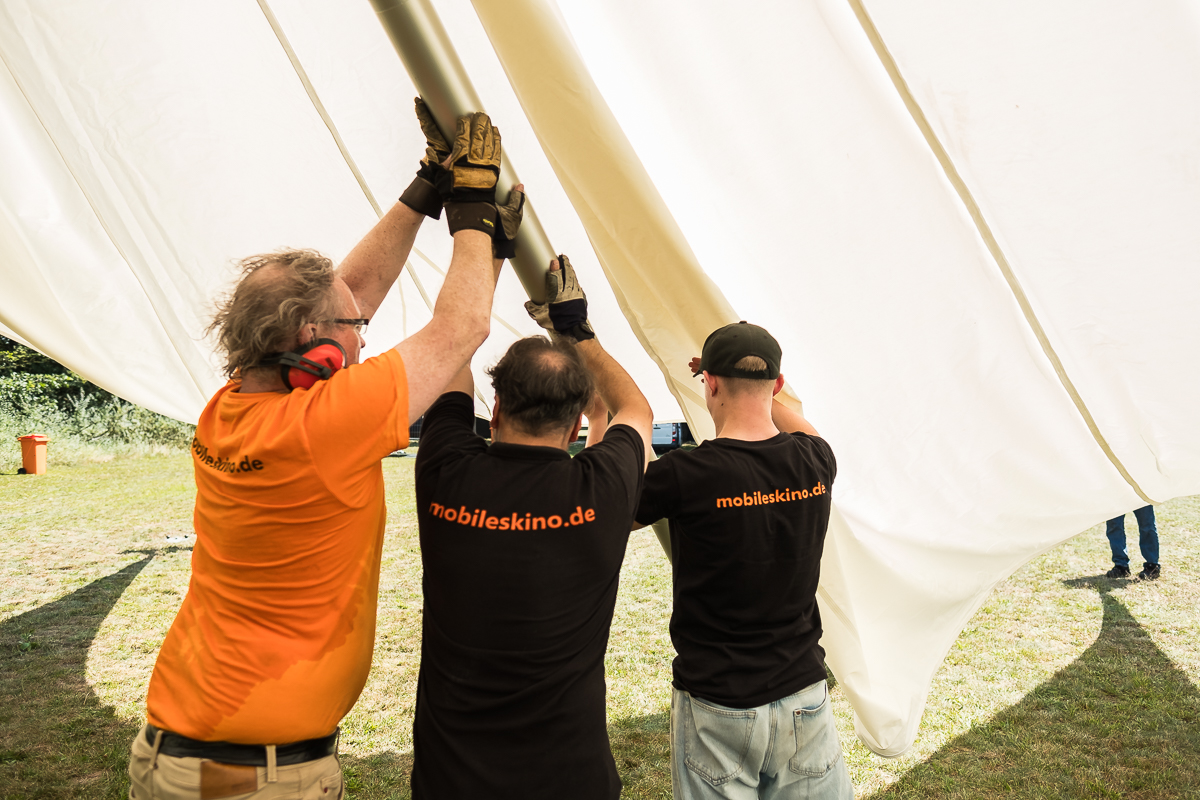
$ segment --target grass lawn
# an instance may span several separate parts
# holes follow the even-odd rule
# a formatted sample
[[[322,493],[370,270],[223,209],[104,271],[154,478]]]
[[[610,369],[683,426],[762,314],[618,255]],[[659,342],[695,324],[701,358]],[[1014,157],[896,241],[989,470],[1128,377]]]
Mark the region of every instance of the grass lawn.
[[[872,755],[854,736],[848,703],[837,686],[832,691],[844,748],[860,798],[1200,798],[1200,498],[1185,498],[1157,508],[1165,570],[1157,583],[1110,582],[1098,577],[1110,566],[1102,528],[1092,529],[1031,563],[999,588],[963,632],[935,680],[918,741],[909,755],[891,761]],[[103,463],[55,466],[44,477],[0,475],[0,798],[124,798],[128,744],[141,722],[146,686],[155,654],[188,585],[192,488],[190,460],[182,454],[118,458]],[[420,572],[410,459],[385,459],[390,517],[384,554],[375,663],[367,687],[344,725],[342,756],[352,798],[407,798],[414,691],[419,660]],[[667,632],[670,604],[669,569],[654,536],[648,529],[632,535],[607,660],[611,739],[628,798],[670,798],[668,720],[671,647]]]

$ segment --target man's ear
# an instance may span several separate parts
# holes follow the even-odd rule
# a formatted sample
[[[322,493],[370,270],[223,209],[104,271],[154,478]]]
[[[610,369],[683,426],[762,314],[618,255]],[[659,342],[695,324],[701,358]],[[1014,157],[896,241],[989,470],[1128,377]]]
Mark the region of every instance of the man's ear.
[[[779,393],[782,389],[784,385],[785,381],[784,375],[782,373],[776,378],[772,394],[773,397]]]
[[[715,397],[718,392],[718,379],[707,371],[703,371],[703,378],[704,384],[709,395]]]
[[[581,430],[583,417],[582,412],[576,419],[570,435],[567,440],[569,444],[577,441]]]
[[[493,440],[495,440],[495,432],[500,426],[500,421],[499,417],[500,409],[500,405],[498,397],[494,395],[492,415],[490,421],[490,426]]]

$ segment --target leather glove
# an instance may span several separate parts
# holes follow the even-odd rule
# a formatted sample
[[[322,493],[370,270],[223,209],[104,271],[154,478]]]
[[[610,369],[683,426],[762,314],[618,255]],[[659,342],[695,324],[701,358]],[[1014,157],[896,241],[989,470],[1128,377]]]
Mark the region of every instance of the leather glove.
[[[443,201],[435,185],[438,170],[444,171],[440,164],[451,154],[451,148],[442,135],[431,113],[423,100],[419,96],[415,100],[416,114],[421,128],[426,138],[426,150],[415,178],[399,199],[412,209],[433,219],[440,219]]]
[[[514,187],[510,192],[507,204],[497,206],[498,224],[494,236],[494,258],[509,259],[515,257],[516,247],[515,239],[523,218],[523,208],[525,201],[525,194],[519,187]]]
[[[547,303],[538,303],[527,301],[525,307],[531,318],[542,327],[551,331],[551,339],[561,338],[574,343],[596,337],[588,320],[586,296],[567,257],[558,255],[558,269],[551,268],[546,274]]]
[[[501,159],[501,140],[499,131],[492,125],[489,117],[484,112],[475,112],[457,118],[455,139],[450,156],[450,169],[438,167],[434,181],[446,208],[448,224],[451,234],[464,229],[478,230],[494,236],[496,231],[497,213],[495,205],[495,188],[499,175]]]

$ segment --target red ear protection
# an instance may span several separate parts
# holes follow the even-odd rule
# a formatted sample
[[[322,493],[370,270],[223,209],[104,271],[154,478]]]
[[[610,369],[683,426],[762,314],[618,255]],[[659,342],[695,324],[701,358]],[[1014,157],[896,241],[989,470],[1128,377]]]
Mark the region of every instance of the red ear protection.
[[[333,373],[346,366],[347,356],[343,347],[333,339],[321,338],[313,341],[295,351],[286,352],[265,360],[265,364],[279,364],[283,381],[289,390],[299,388],[311,388],[317,381],[330,378]]]

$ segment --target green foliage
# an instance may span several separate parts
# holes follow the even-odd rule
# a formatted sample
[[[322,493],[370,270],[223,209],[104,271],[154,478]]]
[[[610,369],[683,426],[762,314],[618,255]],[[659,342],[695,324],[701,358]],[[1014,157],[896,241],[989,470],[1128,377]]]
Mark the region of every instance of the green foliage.
[[[83,395],[114,397],[102,389],[73,373],[55,374],[43,374],[15,372],[0,377],[0,413],[6,411],[20,415],[44,413],[53,409],[69,411],[74,403]]]
[[[110,441],[122,443],[136,443],[141,442],[181,448],[187,447],[194,433],[194,426],[166,417],[110,395],[106,399],[88,394],[82,394],[71,400],[71,411],[67,419],[68,426],[74,435],[87,441]]]
[[[37,375],[50,375],[69,374],[69,370],[60,364],[36,351],[7,338],[0,336],[0,377],[4,377],[14,373],[27,373]]]
[[[31,433],[43,433],[51,437],[50,459],[57,464],[110,458],[117,452],[187,448],[195,427],[142,408],[115,396],[42,355],[13,341],[0,337],[0,472],[13,472],[21,463],[15,437]]]

